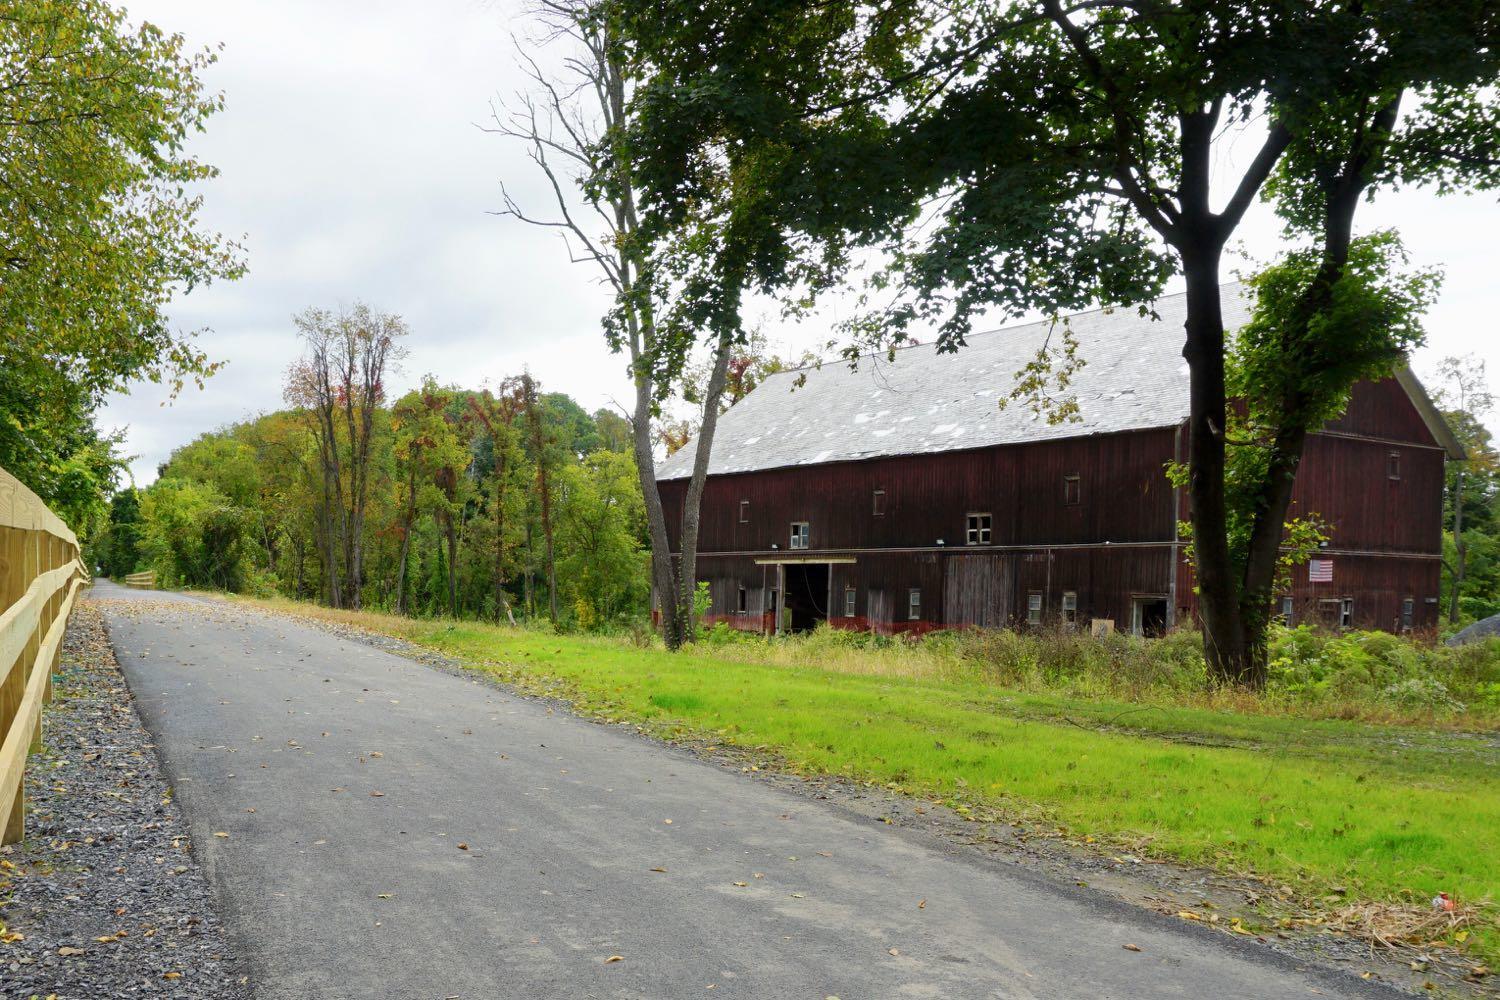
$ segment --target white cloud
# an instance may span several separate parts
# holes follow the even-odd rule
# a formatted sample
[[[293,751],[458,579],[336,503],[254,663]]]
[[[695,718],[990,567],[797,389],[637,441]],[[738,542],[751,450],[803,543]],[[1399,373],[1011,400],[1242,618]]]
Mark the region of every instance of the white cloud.
[[[210,327],[201,346],[228,364],[203,393],[190,388],[169,408],[162,387],[147,385],[111,399],[102,417],[107,426],[126,426],[137,480],[148,483],[171,450],[208,429],[281,405],[282,372],[298,351],[290,316],[301,308],[362,299],[405,316],[413,332],[401,387],[429,372],[441,380],[472,386],[530,367],[548,388],[570,392],[590,409],[628,396],[623,360],[607,352],[598,328],[607,298],[587,267],[569,264],[554,234],[487,213],[498,206],[501,180],[526,203],[545,209],[547,194],[519,148],[482,130],[492,96],[515,92],[523,82],[514,66],[510,36],[526,30],[507,5],[449,0],[256,0],[137,0],[130,15],[185,34],[193,45],[226,45],[207,82],[227,95],[228,109],[213,119],[194,149],[223,172],[206,190],[206,223],[247,241],[250,272],[241,282],[200,290],[173,305],[172,316],[184,328]],[[1364,225],[1398,225],[1419,264],[1445,263],[1450,279],[1429,324],[1433,344],[1417,362],[1422,371],[1443,354],[1480,352],[1500,374],[1500,343],[1491,333],[1497,302],[1488,243],[1500,220],[1493,198],[1442,199],[1411,191],[1364,210]],[[767,331],[800,349],[819,346],[828,336],[823,325],[789,328],[767,307]],[[1276,247],[1276,227],[1263,212],[1247,227],[1244,238],[1256,257],[1271,257]]]

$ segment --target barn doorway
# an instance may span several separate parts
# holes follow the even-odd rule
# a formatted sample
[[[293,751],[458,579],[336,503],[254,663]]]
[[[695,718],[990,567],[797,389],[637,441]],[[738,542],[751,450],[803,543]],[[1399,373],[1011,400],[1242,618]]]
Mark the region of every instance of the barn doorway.
[[[1158,637],[1165,635],[1168,627],[1168,599],[1164,597],[1149,596],[1134,598],[1132,604],[1132,633],[1137,636]]]
[[[830,565],[826,563],[789,563],[784,565],[784,589],[783,604],[787,618],[786,626],[789,631],[796,632],[811,631],[819,622],[828,620]]]

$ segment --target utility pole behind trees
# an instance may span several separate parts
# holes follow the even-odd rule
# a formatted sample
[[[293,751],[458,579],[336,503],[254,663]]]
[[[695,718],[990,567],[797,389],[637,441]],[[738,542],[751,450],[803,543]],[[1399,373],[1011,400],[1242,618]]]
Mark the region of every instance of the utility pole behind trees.
[[[1452,421],[1466,437],[1470,424],[1477,424],[1493,408],[1493,398],[1488,387],[1485,362],[1475,355],[1445,357],[1438,367],[1439,388],[1437,393],[1439,405],[1457,419]],[[1455,554],[1452,563],[1445,562],[1451,581],[1448,605],[1449,623],[1455,623],[1459,619],[1461,590],[1467,578],[1468,566],[1468,546],[1464,536],[1464,491],[1468,462],[1474,458],[1472,442],[1464,441],[1465,448],[1469,455],[1464,461],[1456,463],[1450,494],[1453,521],[1452,530]]]

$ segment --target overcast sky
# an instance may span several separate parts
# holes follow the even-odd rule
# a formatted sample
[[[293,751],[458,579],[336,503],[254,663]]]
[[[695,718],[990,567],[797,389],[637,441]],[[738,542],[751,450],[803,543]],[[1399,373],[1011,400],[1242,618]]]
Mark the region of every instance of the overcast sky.
[[[207,430],[281,406],[283,370],[299,353],[290,315],[310,305],[336,306],[359,298],[405,317],[413,333],[398,392],[427,374],[472,388],[529,367],[546,388],[570,393],[589,409],[628,399],[621,359],[606,352],[598,326],[607,298],[586,267],[568,264],[556,236],[495,215],[502,179],[524,204],[546,207],[545,193],[518,146],[482,130],[493,97],[513,94],[521,84],[509,38],[527,29],[508,0],[138,0],[126,6],[131,16],[186,35],[192,45],[225,45],[206,82],[226,94],[227,110],[213,118],[194,150],[223,172],[206,190],[205,223],[246,243],[250,271],[243,280],[194,292],[173,305],[172,318],[183,329],[207,328],[200,346],[227,366],[201,392],[189,388],[169,406],[165,388],[147,384],[111,399],[101,416],[105,426],[125,428],[137,484],[146,485],[172,450]],[[1362,209],[1361,228],[1397,226],[1418,264],[1443,264],[1448,276],[1440,302],[1427,319],[1430,343],[1414,364],[1425,375],[1443,355],[1477,353],[1500,374],[1500,343],[1494,335],[1500,300],[1492,248],[1500,223],[1495,197],[1442,198],[1408,191]],[[1259,260],[1275,255],[1277,228],[1262,209],[1241,229],[1244,247]],[[828,340],[827,321],[790,329],[770,318],[774,339],[799,350]]]

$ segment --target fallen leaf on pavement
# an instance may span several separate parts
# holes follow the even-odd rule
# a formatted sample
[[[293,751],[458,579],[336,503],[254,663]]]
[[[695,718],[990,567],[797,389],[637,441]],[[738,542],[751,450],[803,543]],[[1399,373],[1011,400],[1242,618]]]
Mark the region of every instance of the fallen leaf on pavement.
[[[623,956],[617,955],[612,955],[604,960],[605,964],[615,963],[623,961]]]
[[[78,956],[86,954],[85,949],[68,946],[63,946],[58,949],[59,956],[69,957]]]
[[[1140,952],[1142,949],[1138,946],[1134,944],[1128,943],[1121,946],[1126,950],[1134,952]]]
[[[663,867],[656,867],[649,870],[653,872],[663,873],[667,872],[667,869]]]
[[[917,903],[917,909],[925,909],[926,903],[926,899],[924,898]]]
[[[229,834],[224,831],[216,831],[213,835],[218,838],[228,838]]]
[[[467,851],[469,850],[469,846],[466,842],[461,842],[456,845],[459,850]]]
[[[739,887],[746,887],[748,883],[741,881],[735,881],[732,885]]]
[[[370,797],[383,797],[384,793],[380,791],[372,791],[369,793]]]

